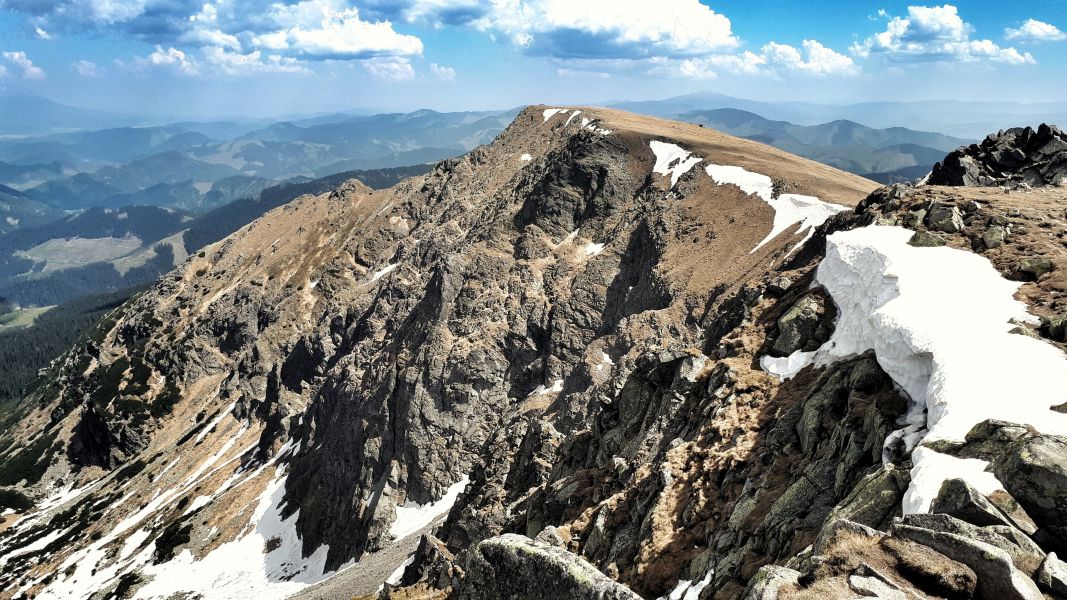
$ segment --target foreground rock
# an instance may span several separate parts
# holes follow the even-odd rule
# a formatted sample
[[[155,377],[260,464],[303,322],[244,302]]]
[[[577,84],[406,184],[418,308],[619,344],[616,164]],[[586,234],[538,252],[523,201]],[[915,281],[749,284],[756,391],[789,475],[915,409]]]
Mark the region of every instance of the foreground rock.
[[[458,595],[460,600],[491,600],[510,599],[535,600],[641,600],[639,596],[626,587],[610,579],[585,560],[567,550],[534,541],[524,536],[512,533],[481,541],[468,555],[465,578]]]

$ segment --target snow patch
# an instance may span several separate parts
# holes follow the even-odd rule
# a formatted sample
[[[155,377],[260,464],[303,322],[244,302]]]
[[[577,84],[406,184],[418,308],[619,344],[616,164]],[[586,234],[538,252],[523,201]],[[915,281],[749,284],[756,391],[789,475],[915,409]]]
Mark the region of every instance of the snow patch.
[[[590,243],[585,246],[584,251],[587,256],[593,256],[597,255],[603,251],[605,244],[603,243]]]
[[[802,350],[798,350],[786,357],[774,357],[766,355],[760,358],[760,367],[766,372],[779,378],[779,380],[787,380],[792,378],[800,371],[812,363],[816,353],[815,351],[806,352]]]
[[[431,523],[438,517],[448,512],[454,504],[458,497],[464,490],[469,482],[469,478],[465,475],[462,479],[450,486],[439,500],[425,505],[421,505],[410,501],[401,506],[396,507],[394,520],[390,527],[389,533],[396,540],[402,539],[418,531]]]
[[[528,162],[532,161],[532,157],[529,153],[525,153],[521,155],[520,160],[522,162]]]
[[[372,282],[376,281],[382,277],[396,269],[399,265],[398,263],[394,263],[386,266],[379,270],[374,273],[371,279]]]
[[[914,232],[900,227],[869,226],[828,236],[826,255],[817,270],[816,281],[828,290],[840,312],[833,337],[815,353],[814,363],[824,365],[874,349],[880,365],[911,400],[904,421],[906,427],[889,440],[903,438],[908,446],[940,440],[962,441],[970,428],[988,418],[1029,425],[1047,434],[1067,435],[1067,416],[1049,409],[1067,401],[1062,375],[1067,371],[1067,355],[1044,341],[1008,332],[1015,326],[1009,320],[1037,321],[1013,295],[1021,284],[1004,279],[984,256],[948,247],[918,248],[906,244]],[[961,477],[980,490],[989,490],[994,484],[981,461],[965,461],[940,454],[927,447],[913,450],[913,480],[904,499],[904,513],[925,512],[945,479]]]
[[[578,116],[581,112],[580,110],[575,110],[575,111],[571,113],[564,125],[564,127],[568,126],[574,118]]]
[[[675,185],[680,177],[686,173],[703,159],[693,156],[689,152],[674,144],[654,140],[650,142],[650,146],[656,157],[656,162],[652,170],[658,174],[671,176],[671,188]]]
[[[601,358],[600,362],[596,366],[596,371],[598,372],[602,371],[606,368],[610,367],[614,365],[614,363],[609,355],[605,352],[601,351],[600,354]]]
[[[741,189],[745,194],[758,196],[775,210],[775,214],[771,232],[749,252],[755,252],[793,225],[798,225],[794,234],[805,234],[803,239],[790,249],[789,255],[810,239],[816,228],[832,216],[847,209],[843,206],[825,202],[816,197],[797,194],[780,194],[777,198],[773,198],[773,182],[770,177],[735,166],[708,164],[705,171],[720,185],[731,184]]]
[[[212,432],[223,419],[232,412],[236,405],[236,402],[232,402],[227,408],[220,412],[218,416],[197,435],[194,441],[194,445],[199,444],[208,434]]]
[[[567,109],[557,108],[551,108],[543,111],[544,121],[546,123],[550,119],[557,114],[560,114],[568,112]]]
[[[658,600],[697,600],[702,590],[710,584],[714,570],[710,570],[701,581],[694,584],[691,580],[680,580],[674,589],[667,595],[659,598]]]
[[[532,397],[561,392],[563,388],[563,379],[558,379],[553,382],[551,386],[547,387],[542,384],[538,386],[527,397]]]

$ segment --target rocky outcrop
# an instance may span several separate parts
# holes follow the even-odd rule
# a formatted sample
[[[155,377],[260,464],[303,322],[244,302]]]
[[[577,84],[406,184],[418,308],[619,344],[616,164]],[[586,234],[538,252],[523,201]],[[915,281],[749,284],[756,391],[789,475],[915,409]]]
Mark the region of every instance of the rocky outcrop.
[[[466,575],[456,597],[462,600],[495,600],[507,598],[530,600],[640,600],[639,596],[606,576],[582,558],[566,550],[537,542],[520,535],[507,534],[480,542],[467,555],[465,566]]]
[[[946,156],[944,160],[935,165],[927,183],[935,185],[968,186],[1024,185],[1033,188],[1049,185],[1060,185],[1067,177],[1067,135],[1054,125],[1042,124],[1036,131],[1030,127],[1014,128],[987,136],[981,143],[960,148]]]

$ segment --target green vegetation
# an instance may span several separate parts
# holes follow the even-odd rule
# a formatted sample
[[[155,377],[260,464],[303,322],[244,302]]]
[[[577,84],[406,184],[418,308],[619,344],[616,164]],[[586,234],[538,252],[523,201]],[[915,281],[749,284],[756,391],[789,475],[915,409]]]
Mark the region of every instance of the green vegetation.
[[[4,375],[0,380],[0,416],[8,414],[15,403],[28,393],[37,380],[38,385],[50,383],[47,379],[38,380],[38,372],[72,346],[78,338],[93,329],[93,334],[101,339],[107,330],[103,326],[92,329],[105,314],[113,310],[146,286],[140,286],[116,292],[88,296],[56,307],[38,316],[33,326],[21,329],[0,330],[0,370]],[[88,361],[80,367],[88,368]]]
[[[53,307],[42,307],[40,308],[32,308],[17,310],[0,315],[0,333],[11,329],[15,329],[32,326],[37,317],[51,309]]]

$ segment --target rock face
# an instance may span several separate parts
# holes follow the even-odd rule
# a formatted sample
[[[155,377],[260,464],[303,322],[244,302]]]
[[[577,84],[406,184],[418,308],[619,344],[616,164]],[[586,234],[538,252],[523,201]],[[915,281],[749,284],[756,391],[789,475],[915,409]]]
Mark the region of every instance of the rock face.
[[[566,550],[536,542],[522,535],[506,534],[479,542],[468,555],[465,578],[457,596],[462,600],[486,600],[509,599],[536,600],[640,600],[640,596],[606,576],[585,560]]]
[[[1016,186],[1024,184],[1032,188],[1061,184],[1067,177],[1067,135],[1054,125],[1042,124],[1036,131],[1030,127],[1009,129],[987,137],[980,143],[961,148],[947,155],[945,159],[935,165],[927,183],[935,185],[964,186]]]

